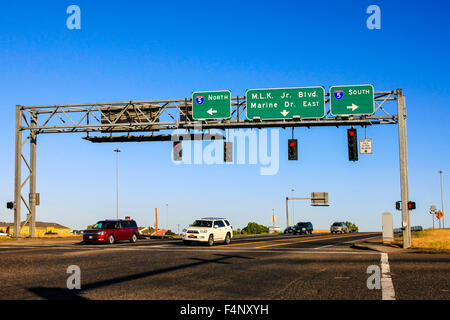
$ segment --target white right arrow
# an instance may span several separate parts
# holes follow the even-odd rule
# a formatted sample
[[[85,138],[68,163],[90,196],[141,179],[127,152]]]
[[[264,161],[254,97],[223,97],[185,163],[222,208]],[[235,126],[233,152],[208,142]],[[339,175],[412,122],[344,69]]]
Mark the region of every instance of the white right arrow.
[[[289,112],[290,111],[282,110],[284,111],[280,112],[285,118],[286,116]]]
[[[347,106],[347,109],[352,109],[350,110],[354,111],[359,107],[353,103],[352,104],[351,106]]]
[[[208,111],[207,109],[207,113],[210,113],[208,114],[213,115],[215,113],[217,113],[217,110],[213,110],[211,107]]]

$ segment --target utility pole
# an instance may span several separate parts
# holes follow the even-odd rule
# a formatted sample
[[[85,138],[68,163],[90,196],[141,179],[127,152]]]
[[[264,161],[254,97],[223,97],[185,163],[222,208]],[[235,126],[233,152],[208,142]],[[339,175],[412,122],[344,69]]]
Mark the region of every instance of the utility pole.
[[[440,178],[441,194],[441,210],[444,214],[444,216],[442,218],[442,223],[444,230],[445,228],[445,213],[444,209],[443,194],[443,178],[442,176],[443,172],[444,171],[440,170],[437,172],[440,174]]]
[[[156,229],[155,233],[157,236],[158,232],[158,221],[157,208],[155,208],[155,229]]]
[[[119,219],[119,152],[121,152],[120,149],[115,149],[114,152],[116,152],[117,156],[117,166],[116,170],[117,184],[117,189],[116,200],[117,202],[116,207],[117,215],[117,219]]]
[[[293,221],[293,225],[295,225],[295,209],[294,202],[292,202],[292,211]],[[294,197],[294,193],[295,191],[292,187],[291,191],[292,193],[292,197]]]

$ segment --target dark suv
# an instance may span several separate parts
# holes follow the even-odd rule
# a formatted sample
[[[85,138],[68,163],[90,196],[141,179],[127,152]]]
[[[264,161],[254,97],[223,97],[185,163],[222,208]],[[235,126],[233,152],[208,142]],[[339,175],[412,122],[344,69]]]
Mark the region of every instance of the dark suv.
[[[312,234],[313,232],[313,226],[311,222],[299,222],[294,226],[294,230],[293,234]]]
[[[135,221],[130,219],[123,220],[103,220],[98,222],[90,229],[83,231],[83,240],[85,243],[92,242],[105,242],[111,244],[117,241],[127,240],[133,243],[137,241],[139,233],[137,225]]]

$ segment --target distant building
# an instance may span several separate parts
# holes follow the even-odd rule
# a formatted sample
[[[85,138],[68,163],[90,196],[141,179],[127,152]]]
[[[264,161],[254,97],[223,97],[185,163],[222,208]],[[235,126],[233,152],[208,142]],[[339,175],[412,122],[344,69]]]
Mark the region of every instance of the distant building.
[[[36,227],[35,232],[36,230],[36,236],[54,235],[65,236],[69,236],[71,233],[71,228],[61,225],[57,223],[45,222],[41,222],[37,221],[35,225]],[[14,233],[14,224],[12,223],[0,222],[0,232],[4,232],[13,235]],[[20,236],[29,236],[30,234],[29,226],[28,224],[23,227],[21,231]]]

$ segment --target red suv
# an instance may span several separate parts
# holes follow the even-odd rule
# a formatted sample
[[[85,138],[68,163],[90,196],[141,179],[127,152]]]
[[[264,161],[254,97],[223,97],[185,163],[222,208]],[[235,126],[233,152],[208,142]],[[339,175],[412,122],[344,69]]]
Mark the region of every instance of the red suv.
[[[83,242],[106,242],[112,245],[115,241],[128,240],[133,243],[137,241],[139,233],[137,225],[135,221],[130,219],[124,220],[105,220],[97,222],[91,229],[85,230],[83,232]]]

